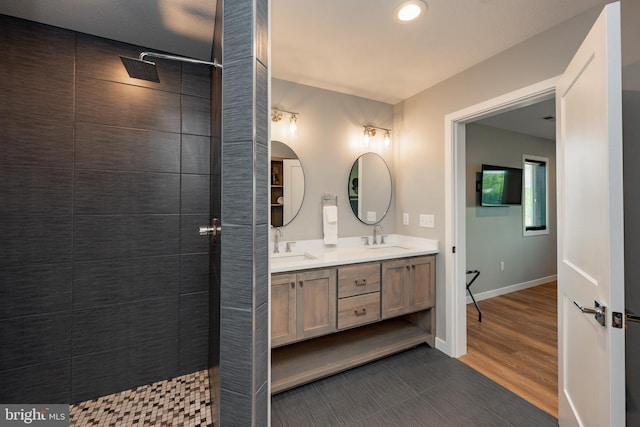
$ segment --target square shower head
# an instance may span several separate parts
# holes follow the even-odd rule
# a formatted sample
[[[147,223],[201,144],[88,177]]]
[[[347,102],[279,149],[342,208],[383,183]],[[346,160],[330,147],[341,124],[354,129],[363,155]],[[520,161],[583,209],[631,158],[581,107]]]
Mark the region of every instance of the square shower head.
[[[160,82],[155,63],[137,58],[128,57],[120,55],[120,57],[123,64],[128,73],[131,78],[140,79],[158,83]]]

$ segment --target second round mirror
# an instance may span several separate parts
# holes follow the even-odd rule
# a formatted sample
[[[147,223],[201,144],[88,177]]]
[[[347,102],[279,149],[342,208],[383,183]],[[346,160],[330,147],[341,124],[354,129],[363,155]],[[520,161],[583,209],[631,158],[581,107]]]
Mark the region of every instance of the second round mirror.
[[[348,191],[351,208],[355,216],[362,222],[366,224],[375,224],[381,221],[385,217],[390,205],[392,193],[392,188],[391,175],[387,165],[382,157],[375,153],[370,152],[362,155],[354,162],[350,172],[348,186]]]

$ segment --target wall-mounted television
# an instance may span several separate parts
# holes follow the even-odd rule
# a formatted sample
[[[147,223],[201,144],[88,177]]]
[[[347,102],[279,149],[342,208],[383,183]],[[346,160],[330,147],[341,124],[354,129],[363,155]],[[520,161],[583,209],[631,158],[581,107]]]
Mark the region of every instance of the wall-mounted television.
[[[499,206],[520,205],[522,197],[522,169],[483,164],[480,185],[480,192],[481,206]]]

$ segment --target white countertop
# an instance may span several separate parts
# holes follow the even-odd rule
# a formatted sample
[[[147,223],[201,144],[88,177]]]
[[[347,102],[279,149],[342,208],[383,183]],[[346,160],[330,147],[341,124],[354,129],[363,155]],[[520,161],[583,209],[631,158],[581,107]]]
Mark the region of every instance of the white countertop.
[[[439,252],[439,241],[400,235],[385,236],[385,244],[369,245],[364,245],[361,237],[342,238],[338,240],[338,245],[324,246],[322,239],[299,241],[293,243],[291,252],[285,252],[287,241],[279,242],[279,253],[273,253],[274,247],[272,242],[270,247],[271,263],[271,272],[276,273],[319,268],[340,265],[424,255],[435,254]],[[371,235],[368,241],[372,241]]]

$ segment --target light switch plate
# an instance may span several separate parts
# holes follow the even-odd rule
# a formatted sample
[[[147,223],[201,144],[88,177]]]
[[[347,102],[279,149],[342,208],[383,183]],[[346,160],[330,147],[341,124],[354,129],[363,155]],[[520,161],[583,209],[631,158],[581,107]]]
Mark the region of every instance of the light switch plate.
[[[409,225],[409,214],[407,213],[403,213],[403,225]]]
[[[420,224],[420,227],[433,228],[434,228],[434,215],[430,215],[420,214],[419,220]]]
[[[374,211],[368,211],[367,214],[367,221],[376,221],[376,212]]]

